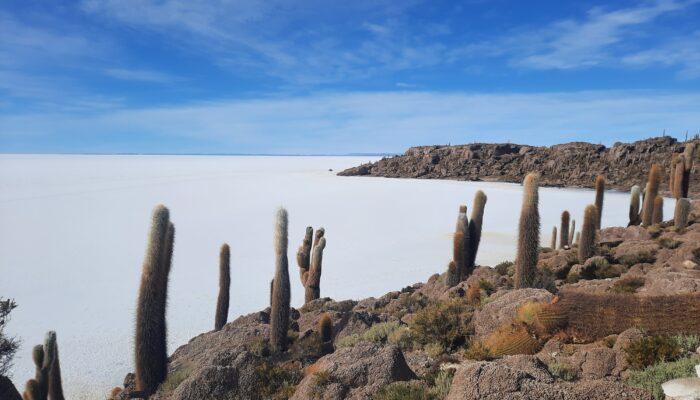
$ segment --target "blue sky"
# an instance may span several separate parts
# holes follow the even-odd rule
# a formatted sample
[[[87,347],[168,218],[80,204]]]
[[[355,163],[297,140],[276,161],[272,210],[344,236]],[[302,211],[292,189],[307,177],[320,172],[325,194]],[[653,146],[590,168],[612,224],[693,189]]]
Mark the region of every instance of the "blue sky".
[[[412,145],[504,141],[543,145],[579,140],[608,144],[659,135],[664,131],[679,138],[700,132],[700,0],[604,1],[507,1],[503,0],[425,1],[217,0],[88,0],[72,2],[52,0],[3,0],[0,4],[0,152],[297,153],[400,152]]]

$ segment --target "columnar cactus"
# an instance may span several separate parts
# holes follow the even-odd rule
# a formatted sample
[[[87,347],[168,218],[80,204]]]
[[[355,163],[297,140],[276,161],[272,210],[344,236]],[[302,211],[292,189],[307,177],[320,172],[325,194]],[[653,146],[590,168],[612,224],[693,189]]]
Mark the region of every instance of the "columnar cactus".
[[[582,265],[589,258],[595,255],[596,251],[596,239],[597,227],[596,225],[598,208],[594,205],[588,205],[584,211],[584,217],[581,232],[580,241],[578,247],[579,261]]]
[[[299,248],[296,255],[297,264],[299,265],[300,278],[302,285],[305,285],[305,274],[308,273],[310,263],[312,244],[313,228],[309,226],[306,229],[305,235],[302,244]]]
[[[277,353],[284,352],[287,348],[287,333],[289,324],[290,302],[291,297],[288,267],[287,249],[288,245],[288,216],[287,211],[283,208],[279,208],[276,215],[276,221],[274,241],[275,259],[275,273],[274,282],[272,286],[272,293],[270,323],[270,344],[273,351]]]
[[[596,228],[599,229],[601,228],[602,215],[603,211],[604,196],[605,184],[605,178],[600,174],[596,179],[595,185],[596,193],[595,201],[595,205],[597,209],[598,218],[596,222]]]
[[[571,222],[571,227],[570,227],[568,240],[569,246],[573,246],[574,244],[574,236],[576,232],[576,223],[575,219],[572,219]]]
[[[689,199],[685,198],[679,198],[676,202],[674,213],[674,227],[678,230],[684,229],[687,225],[689,217],[691,206]]]
[[[658,194],[654,202],[654,206],[652,219],[652,223],[655,224],[659,224],[663,222],[663,197],[659,195]]]
[[[578,246],[580,242],[581,232],[581,231],[577,232],[576,233],[574,244],[577,246]]]
[[[673,186],[672,194],[674,198],[678,199],[683,197],[683,188],[688,185],[684,181],[686,176],[685,171],[685,156],[682,154],[676,157],[674,168],[674,173],[672,178]]]
[[[570,245],[569,238],[570,234],[569,233],[569,226],[570,216],[569,212],[565,210],[561,214],[560,237],[560,242],[559,246],[562,250]]]
[[[629,220],[628,226],[633,226],[641,224],[640,208],[640,204],[641,190],[639,186],[635,185],[631,188],[630,195]]]
[[[556,250],[557,236],[557,228],[555,225],[552,230],[552,235],[550,245],[550,247],[552,250]]]
[[[320,237],[318,243],[314,246],[310,269],[306,279],[305,294],[305,302],[307,302],[320,298],[320,282],[322,270],[322,266],[323,252],[326,246],[326,237]]]
[[[661,172],[661,167],[657,164],[653,164],[650,170],[645,192],[642,211],[642,223],[644,226],[648,226],[652,225],[653,217],[654,202],[658,194]]]
[[[53,330],[47,333],[44,349],[45,348],[44,362],[48,368],[48,400],[64,400],[62,385],[58,347],[56,339],[56,334]],[[47,357],[48,354],[52,355]]]
[[[46,336],[44,345],[38,345],[33,348],[32,357],[35,364],[36,373],[34,379],[30,379],[26,384],[24,395],[25,399],[42,400],[46,399],[53,400],[64,400],[60,367],[60,363],[58,353],[58,346],[56,342],[56,333],[53,331],[49,331]]]
[[[465,271],[465,277],[471,275],[474,269],[482,232],[483,220],[483,216],[487,197],[483,191],[480,190],[476,192],[473,204],[471,216],[468,227],[468,238]]]
[[[453,237],[453,260],[456,270],[457,282],[461,281],[465,275],[467,258],[468,256],[469,230],[469,222],[466,215],[467,209],[463,204],[459,209],[458,217],[455,230]]]
[[[534,173],[530,173],[525,178],[523,182],[523,200],[519,224],[519,232],[516,263],[516,268],[514,276],[514,284],[516,288],[523,288],[530,287],[534,282],[536,275],[536,269],[539,251],[540,221],[538,207],[538,176]]]
[[[170,268],[168,264],[174,233],[173,228],[169,221],[169,210],[160,204],[154,209],[148,247],[143,266],[136,313],[135,346],[135,361],[136,383],[137,389],[141,391],[147,396],[155,392],[160,384],[165,380],[167,373],[167,359],[165,315],[166,292],[168,275]]]
[[[448,265],[446,276],[446,283],[448,287],[452,287],[457,285],[460,281],[458,274],[456,265],[454,261],[450,261]]]
[[[683,196],[681,197],[687,198],[689,193],[690,175],[692,171],[693,166],[693,162],[695,155],[696,150],[696,146],[694,142],[691,142],[686,144],[683,155],[684,155],[684,175],[682,191]]]
[[[320,316],[319,323],[319,331],[320,341],[323,343],[330,342],[332,339],[332,321],[328,313],[324,313]]]
[[[215,330],[221,330],[227,321],[230,297],[230,248],[228,244],[225,243],[221,246],[219,258],[219,291],[217,299],[217,303],[215,317]]]
[[[669,191],[673,194],[675,194],[674,184],[676,179],[675,172],[676,174],[676,166],[678,157],[678,153],[673,153],[671,157],[670,167],[669,182]]]
[[[23,400],[46,400],[46,395],[42,391],[40,383],[35,379],[29,379],[25,385],[25,389],[23,395]]]

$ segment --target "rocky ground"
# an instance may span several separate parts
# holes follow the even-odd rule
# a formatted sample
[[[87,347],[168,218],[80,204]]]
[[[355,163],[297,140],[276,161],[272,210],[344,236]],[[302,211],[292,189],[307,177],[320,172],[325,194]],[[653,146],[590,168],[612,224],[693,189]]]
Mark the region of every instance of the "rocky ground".
[[[292,312],[289,334],[291,346],[284,355],[271,355],[268,348],[269,309],[237,318],[219,331],[200,334],[171,355],[168,378],[154,398],[164,400],[221,399],[526,399],[648,399],[659,398],[659,383],[682,375],[693,376],[692,366],[699,363],[695,349],[700,343],[698,336],[678,336],[671,341],[667,335],[700,334],[696,313],[700,311],[700,300],[696,295],[700,279],[700,203],[694,201],[690,225],[679,232],[668,223],[649,227],[607,228],[600,231],[597,256],[579,261],[576,249],[542,249],[539,264],[541,288],[512,289],[512,264],[478,267],[466,280],[451,288],[445,285],[444,275],[436,274],[427,280],[377,298],[339,301],[326,298],[313,301]],[[332,339],[322,344],[319,334],[319,319],[327,313],[333,321]],[[133,385],[133,375],[127,375],[123,388],[115,388],[115,399],[128,398]]]
[[[610,148],[597,144],[575,142],[545,147],[511,144],[472,144],[445,146],[422,146],[409,148],[403,155],[386,158],[373,163],[365,164],[342,171],[337,175],[348,176],[372,176],[404,178],[446,179],[480,181],[522,182],[526,174],[537,170],[541,175],[540,184],[545,186],[593,188],[597,175],[606,176],[608,188],[612,188],[627,191],[634,185],[644,185],[650,164],[657,163],[670,172],[671,153],[682,153],[684,144],[671,137],[665,136],[629,143],[617,143]],[[700,175],[693,173],[691,177],[691,186],[696,187],[700,180]],[[668,187],[668,177],[664,177],[661,186],[665,194]]]

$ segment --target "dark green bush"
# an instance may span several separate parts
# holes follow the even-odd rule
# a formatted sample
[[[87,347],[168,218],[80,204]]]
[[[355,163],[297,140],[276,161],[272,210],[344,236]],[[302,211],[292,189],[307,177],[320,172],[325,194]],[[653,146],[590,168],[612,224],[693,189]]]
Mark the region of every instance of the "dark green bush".
[[[645,279],[643,277],[631,276],[626,276],[628,277],[621,278],[616,281],[609,290],[615,293],[628,294],[632,294],[636,292],[639,288],[643,287],[645,283]]]
[[[683,355],[683,350],[676,340],[671,337],[665,336],[650,336],[631,342],[625,350],[628,363],[632,369],[640,370],[652,365],[662,362],[674,361]]]
[[[514,273],[514,263],[510,261],[504,261],[494,266],[495,270],[501,275],[504,276],[512,276]]]
[[[665,382],[673,379],[696,376],[694,366],[700,362],[700,358],[696,357],[690,357],[671,362],[662,362],[647,368],[641,371],[631,371],[627,377],[626,382],[629,386],[642,389],[651,393],[658,400],[663,400],[665,396],[660,385]]]
[[[415,340],[423,344],[434,343],[439,343],[446,349],[453,349],[465,343],[468,336],[471,332],[471,320],[474,308],[463,299],[451,299],[446,301],[432,303],[417,312],[410,326],[414,333]]]

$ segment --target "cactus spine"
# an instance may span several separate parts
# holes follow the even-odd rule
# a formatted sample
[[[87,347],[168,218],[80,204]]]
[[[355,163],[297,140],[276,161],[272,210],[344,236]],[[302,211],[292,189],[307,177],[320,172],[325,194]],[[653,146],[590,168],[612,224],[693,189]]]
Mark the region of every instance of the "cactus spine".
[[[320,281],[322,270],[322,266],[323,252],[326,246],[326,237],[320,237],[318,242],[314,248],[309,272],[306,279],[305,294],[305,302],[307,302],[320,298]]]
[[[579,261],[582,265],[589,258],[595,254],[596,238],[596,228],[597,214],[598,208],[594,205],[588,205],[584,211],[584,217],[581,232],[580,240],[578,248],[579,257]]]
[[[468,236],[467,251],[465,269],[465,277],[471,275],[475,266],[475,261],[479,246],[482,232],[483,220],[483,216],[487,197],[483,191],[480,190],[476,192],[473,204],[471,216],[468,227]]]
[[[655,224],[659,224],[663,222],[663,197],[659,195],[658,194],[654,201],[654,207],[652,217],[652,223]]]
[[[319,329],[320,341],[323,343],[330,342],[332,339],[332,321],[327,312],[321,315],[319,322]]]
[[[571,219],[571,226],[569,232],[568,243],[571,248],[574,244],[574,237],[576,229],[576,223],[575,219]]]
[[[299,267],[300,277],[302,285],[305,286],[305,273],[307,273],[309,269],[311,256],[312,244],[313,228],[309,226],[306,229],[304,238],[302,244],[299,248],[297,252],[296,257],[297,263]]]
[[[640,204],[641,190],[639,186],[635,185],[631,188],[630,195],[629,222],[627,226],[633,226],[641,224],[640,209]]]
[[[552,250],[556,250],[557,236],[557,228],[555,225],[552,230],[552,235],[551,240],[550,247]]]
[[[274,241],[275,257],[276,264],[274,282],[272,285],[272,294],[270,324],[270,344],[273,351],[277,353],[284,352],[287,348],[287,332],[289,324],[290,300],[290,286],[288,268],[287,248],[288,246],[288,216],[287,211],[283,208],[279,208],[276,215],[276,221]]]
[[[658,193],[661,171],[661,167],[657,164],[653,164],[650,170],[645,192],[642,210],[642,224],[645,226],[650,226],[653,222],[653,216],[654,202]]]
[[[674,213],[674,227],[679,230],[684,229],[687,225],[690,212],[691,206],[689,199],[685,198],[679,198],[676,202]]]
[[[601,225],[603,209],[604,198],[605,182],[606,184],[605,178],[600,174],[596,179],[595,186],[596,190],[595,205],[597,209],[597,215],[598,215],[596,223],[596,229],[600,229]]]
[[[226,323],[228,315],[230,297],[230,248],[228,244],[225,243],[221,246],[219,258],[219,290],[215,318],[215,330],[221,330]]]
[[[153,394],[166,377],[167,373],[166,327],[164,327],[167,280],[170,267],[165,264],[169,261],[174,235],[174,229],[169,221],[169,211],[165,206],[159,205],[154,209],[148,247],[143,266],[137,306],[135,337],[135,355],[136,383],[137,389],[144,392],[146,396]]]
[[[569,246],[569,226],[570,216],[569,212],[565,210],[561,214],[560,237],[560,243],[559,248],[563,249]]]
[[[519,223],[519,232],[516,263],[516,268],[514,276],[514,286],[517,288],[523,288],[530,287],[535,279],[539,250],[540,221],[538,207],[538,176],[534,173],[530,173],[525,178],[523,184],[523,201]]]

